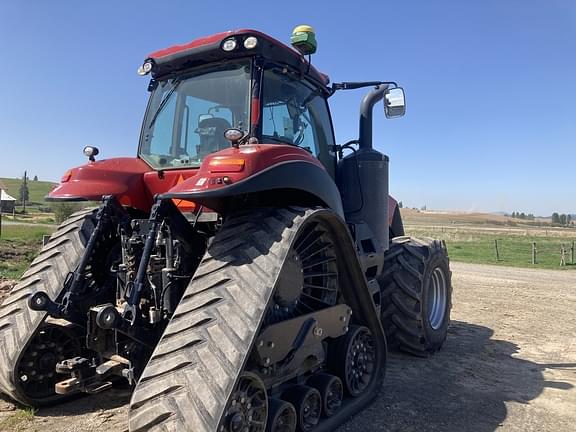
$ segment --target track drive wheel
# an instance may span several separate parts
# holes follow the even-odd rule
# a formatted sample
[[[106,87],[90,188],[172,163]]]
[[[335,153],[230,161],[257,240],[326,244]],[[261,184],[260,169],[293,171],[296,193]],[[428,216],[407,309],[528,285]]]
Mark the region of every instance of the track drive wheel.
[[[380,280],[382,291],[382,322],[389,345],[418,356],[425,357],[439,350],[446,339],[450,316],[452,289],[448,255],[445,245],[437,240],[406,237],[398,237],[393,239],[385,258],[385,270]]]
[[[297,414],[293,405],[289,402],[278,399],[271,399],[269,402],[269,414],[266,428],[266,432],[295,432],[297,424]]]
[[[30,399],[48,402],[54,398],[60,398],[60,395],[54,395],[55,385],[59,380],[55,365],[60,361],[80,355],[81,351],[80,340],[72,330],[66,326],[53,323],[44,323],[32,339],[26,349],[22,354],[15,368],[17,379],[22,390]]]
[[[296,385],[291,387],[283,393],[282,398],[294,405],[297,415],[297,422],[298,430],[303,431],[310,431],[319,423],[322,409],[322,397],[319,391],[312,387],[301,385]]]

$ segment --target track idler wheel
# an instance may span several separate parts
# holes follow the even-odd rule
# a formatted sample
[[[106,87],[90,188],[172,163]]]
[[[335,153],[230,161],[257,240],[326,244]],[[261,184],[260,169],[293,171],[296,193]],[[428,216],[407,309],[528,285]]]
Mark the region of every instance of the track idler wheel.
[[[316,389],[320,392],[322,399],[322,412],[325,417],[330,417],[337,413],[342,404],[344,393],[342,381],[337,376],[321,373],[312,376],[307,382],[308,385]]]
[[[38,401],[42,404],[50,403],[50,399],[61,397],[55,393],[55,384],[61,379],[56,372],[56,364],[63,360],[80,355],[81,349],[80,341],[73,331],[64,326],[50,323],[45,323],[33,337],[18,361],[16,368],[16,380],[25,395],[32,401]]]
[[[235,390],[232,394],[227,407],[223,423],[218,430],[224,432],[264,432],[268,413],[268,402],[266,389],[264,384],[259,377],[251,373],[242,373]]]
[[[266,430],[266,432],[295,432],[297,424],[297,414],[293,405],[289,402],[278,399],[271,399],[269,405],[269,415]]]
[[[281,398],[293,404],[297,414],[297,422],[298,430],[303,431],[311,431],[319,422],[322,409],[322,397],[319,391],[312,387],[301,385],[295,385],[284,392]]]
[[[363,326],[350,326],[348,333],[337,340],[334,351],[330,357],[335,360],[332,364],[332,368],[342,380],[346,391],[351,397],[358,397],[368,388],[373,378],[375,368],[376,354],[373,336],[368,328]]]

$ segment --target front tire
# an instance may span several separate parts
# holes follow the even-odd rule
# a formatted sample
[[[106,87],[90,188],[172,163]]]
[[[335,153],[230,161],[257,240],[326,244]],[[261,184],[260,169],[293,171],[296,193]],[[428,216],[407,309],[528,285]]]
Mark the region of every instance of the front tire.
[[[450,318],[452,289],[448,255],[445,245],[438,240],[425,240],[402,236],[393,239],[385,257],[385,270],[380,279],[382,290],[382,322],[389,345],[415,355],[425,357],[439,350],[446,339]]]

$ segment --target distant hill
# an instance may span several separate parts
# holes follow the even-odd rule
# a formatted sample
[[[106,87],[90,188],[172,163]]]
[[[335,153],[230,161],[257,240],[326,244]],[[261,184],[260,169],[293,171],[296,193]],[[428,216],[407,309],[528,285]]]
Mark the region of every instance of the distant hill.
[[[44,197],[58,184],[52,182],[42,181],[34,181],[30,179],[28,180],[29,200],[29,204],[34,205],[45,205]],[[13,196],[14,198],[19,199],[19,189],[23,179],[0,178],[0,183],[9,195]]]
[[[403,222],[409,225],[431,225],[446,226],[458,224],[465,225],[487,225],[500,226],[504,225],[511,226],[549,226],[551,223],[551,218],[541,217],[537,217],[533,220],[521,219],[515,218],[497,213],[466,212],[460,211],[437,211],[429,210],[425,211],[408,208],[403,208],[401,211]]]

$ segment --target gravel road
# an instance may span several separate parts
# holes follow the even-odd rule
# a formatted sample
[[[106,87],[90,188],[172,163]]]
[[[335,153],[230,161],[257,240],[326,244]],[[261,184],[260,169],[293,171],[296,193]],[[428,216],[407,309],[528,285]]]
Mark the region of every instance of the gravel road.
[[[576,430],[576,271],[536,270],[457,263],[452,263],[454,291],[454,305],[448,339],[442,351],[430,359],[419,359],[399,354],[390,355],[385,384],[375,403],[341,427],[337,432],[360,431],[413,431],[488,432],[498,430],[505,432],[559,432]],[[66,432],[126,431],[126,405],[129,397],[128,390],[113,390],[99,396],[83,398],[76,402],[38,411],[33,420],[5,421],[16,416],[13,404],[0,398],[0,425],[11,425],[6,430]]]

